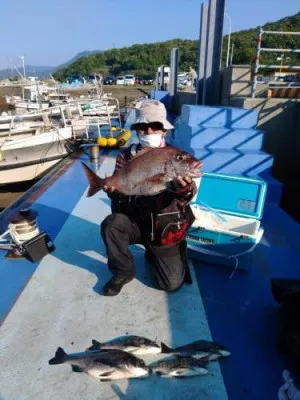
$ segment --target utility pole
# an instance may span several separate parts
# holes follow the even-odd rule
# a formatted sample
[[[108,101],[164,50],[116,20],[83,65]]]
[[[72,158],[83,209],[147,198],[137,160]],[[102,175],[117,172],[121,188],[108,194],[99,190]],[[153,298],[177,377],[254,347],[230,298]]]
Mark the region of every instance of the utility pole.
[[[201,9],[201,13],[200,18],[201,24],[200,28],[198,45],[197,66],[197,75],[196,96],[196,104],[205,104],[206,80],[206,59],[207,49],[208,17],[208,4],[202,2]]]
[[[226,13],[223,15],[228,19],[229,23],[229,30],[228,37],[227,50],[226,63],[226,67],[228,67],[229,63],[230,44],[231,42],[231,20],[230,16]]]
[[[280,59],[281,57],[280,69],[279,75],[281,78],[281,74],[284,57],[284,54],[281,54],[281,55]]]
[[[233,59],[234,47],[234,43],[232,43],[231,51],[230,58],[230,67],[232,65]]]

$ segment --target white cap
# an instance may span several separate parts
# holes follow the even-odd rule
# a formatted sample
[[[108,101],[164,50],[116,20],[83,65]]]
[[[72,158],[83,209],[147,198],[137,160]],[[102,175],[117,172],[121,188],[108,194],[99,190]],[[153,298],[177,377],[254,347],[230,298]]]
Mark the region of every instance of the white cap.
[[[167,119],[167,112],[165,107],[163,103],[157,100],[146,100],[136,103],[136,120],[132,125],[139,123],[161,122],[166,130],[173,129],[174,127]]]

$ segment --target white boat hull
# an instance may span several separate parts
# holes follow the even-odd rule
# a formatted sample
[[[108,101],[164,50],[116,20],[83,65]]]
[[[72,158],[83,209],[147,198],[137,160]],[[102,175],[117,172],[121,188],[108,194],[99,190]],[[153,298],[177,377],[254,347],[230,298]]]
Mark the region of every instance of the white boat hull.
[[[17,109],[34,110],[38,110],[42,109],[43,110],[49,108],[49,103],[41,103],[41,104],[33,102],[19,102],[15,103],[15,105],[16,110]]]
[[[0,171],[0,186],[28,181],[32,180],[37,179],[45,173],[56,164],[61,161],[62,157],[55,160],[50,161],[46,161],[42,163],[10,169],[6,171]]]
[[[63,158],[70,154],[70,149],[67,145],[67,140],[72,138],[72,127],[57,129],[42,133],[23,135],[19,138],[12,138],[9,140],[0,140],[0,186],[13,183],[22,182],[35,179],[45,172]]]
[[[13,115],[0,115],[0,126],[2,126],[4,124],[10,124],[13,119],[17,122],[20,121],[32,121],[41,120],[42,116],[43,115],[39,112],[40,113],[34,113],[30,112],[32,113],[28,113]]]
[[[5,134],[6,131],[10,131],[11,134],[21,133],[25,131],[30,131],[39,127],[43,127],[44,123],[43,121],[23,121],[25,122],[11,123],[0,123],[0,136]]]

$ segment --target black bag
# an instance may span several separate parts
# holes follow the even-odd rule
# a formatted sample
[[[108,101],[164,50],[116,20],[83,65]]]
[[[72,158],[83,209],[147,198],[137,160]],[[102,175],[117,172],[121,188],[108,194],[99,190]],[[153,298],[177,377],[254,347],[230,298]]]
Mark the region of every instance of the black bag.
[[[272,293],[274,298],[285,310],[299,312],[300,310],[300,279],[275,278],[271,280]]]
[[[280,334],[279,341],[279,349],[287,358],[292,365],[294,372],[299,379],[300,375],[300,301],[300,279],[272,279],[271,283],[273,298],[280,304],[281,308]]]

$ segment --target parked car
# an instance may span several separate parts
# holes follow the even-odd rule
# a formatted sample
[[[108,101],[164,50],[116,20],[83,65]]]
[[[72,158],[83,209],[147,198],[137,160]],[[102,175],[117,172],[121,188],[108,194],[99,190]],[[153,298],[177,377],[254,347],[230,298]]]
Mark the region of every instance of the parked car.
[[[67,77],[66,80],[69,84],[76,83],[85,83],[86,81],[86,80],[83,76],[77,75],[74,75]]]
[[[145,85],[152,85],[153,83],[153,78],[149,76],[145,76],[140,80],[140,84]]]
[[[299,85],[300,81],[300,73],[296,73],[298,74],[290,74],[285,76],[284,79],[285,82],[297,85]]]
[[[134,85],[135,83],[135,76],[133,75],[125,75],[124,80],[124,84],[127,85]]]
[[[103,84],[104,83],[106,85],[112,85],[116,83],[116,78],[113,76],[107,76],[104,80]]]
[[[119,85],[124,85],[124,76],[118,76],[116,80],[116,84]]]
[[[89,74],[89,75],[87,79],[88,82],[93,83],[96,81],[98,82],[102,81],[100,80],[103,79],[102,75],[98,73],[93,73]]]

